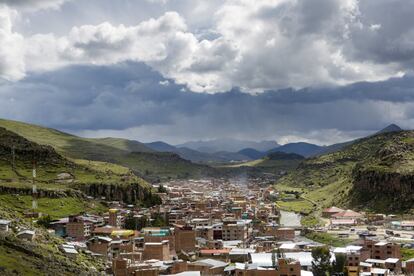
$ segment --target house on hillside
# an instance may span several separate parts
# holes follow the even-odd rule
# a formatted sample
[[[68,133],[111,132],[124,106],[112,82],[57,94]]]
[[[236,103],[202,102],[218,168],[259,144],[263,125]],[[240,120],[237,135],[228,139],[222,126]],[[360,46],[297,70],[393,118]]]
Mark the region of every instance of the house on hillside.
[[[9,231],[9,227],[11,223],[11,221],[2,219],[0,219],[0,232],[7,232]]]
[[[17,236],[18,238],[26,240],[31,241],[34,239],[35,235],[35,231],[31,230],[24,230],[17,233]]]
[[[359,221],[363,219],[364,217],[364,215],[360,213],[348,209],[338,213],[332,215],[331,218],[335,220],[343,220],[341,219],[348,220],[354,220]]]
[[[344,211],[343,209],[333,206],[334,207],[327,208],[322,211],[322,216],[326,218],[330,218],[334,215],[340,213]]]

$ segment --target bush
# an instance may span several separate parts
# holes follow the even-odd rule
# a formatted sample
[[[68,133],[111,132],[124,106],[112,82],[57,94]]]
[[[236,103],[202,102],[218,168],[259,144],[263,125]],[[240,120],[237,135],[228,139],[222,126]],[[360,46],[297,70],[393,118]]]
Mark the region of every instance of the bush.
[[[47,229],[48,228],[50,227],[50,224],[52,220],[50,216],[51,215],[46,215],[48,216],[43,216],[36,221],[37,225],[41,226]]]

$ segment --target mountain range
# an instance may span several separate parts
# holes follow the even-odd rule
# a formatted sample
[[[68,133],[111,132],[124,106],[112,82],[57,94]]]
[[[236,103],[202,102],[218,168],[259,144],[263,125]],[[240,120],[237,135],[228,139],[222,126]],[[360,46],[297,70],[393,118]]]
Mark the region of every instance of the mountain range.
[[[214,174],[211,168],[202,164],[216,163],[245,162],[261,159],[275,152],[293,153],[306,157],[310,157],[337,151],[359,140],[355,140],[328,146],[323,146],[302,142],[280,145],[275,141],[266,141],[256,142],[233,139],[219,139],[207,141],[190,142],[176,146],[160,141],[149,143],[142,143],[138,141],[119,138],[83,138],[52,129],[9,120],[0,120],[0,127],[3,127],[39,144],[53,146],[59,152],[71,158],[110,162],[131,168],[137,174],[151,181],[165,177],[182,177]],[[397,125],[392,124],[381,130],[376,134],[389,132],[402,131]]]
[[[252,148],[264,152],[279,146],[278,142],[272,141],[261,141],[259,142],[243,140],[227,138],[222,139],[217,139],[202,141],[192,141],[177,145],[175,146],[179,148],[185,147],[183,148],[189,148],[198,151],[207,153],[226,152],[237,152],[246,148]]]
[[[360,139],[324,146],[303,142],[298,142],[281,145],[274,141],[266,141],[256,142],[231,139],[215,139],[217,140],[189,142],[175,146],[161,141],[150,143],[146,143],[145,146],[155,151],[176,153],[183,158],[198,163],[224,163],[234,161],[240,162],[260,159],[270,154],[275,152],[294,153],[306,157],[311,157],[333,152],[337,151],[359,140]],[[392,124],[375,133],[376,134],[399,131],[403,130],[399,126]]]

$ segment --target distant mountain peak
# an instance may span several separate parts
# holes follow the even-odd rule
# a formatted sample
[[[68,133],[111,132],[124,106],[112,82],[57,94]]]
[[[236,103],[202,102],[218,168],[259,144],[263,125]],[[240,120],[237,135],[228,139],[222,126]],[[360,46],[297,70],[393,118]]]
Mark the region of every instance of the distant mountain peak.
[[[383,129],[377,132],[377,134],[387,133],[392,132],[396,132],[404,130],[397,125],[395,124],[391,124],[389,125]]]
[[[212,153],[224,151],[231,152],[237,152],[244,149],[248,148],[263,152],[279,146],[276,141],[258,141],[260,142],[246,140],[242,140],[230,138],[221,138],[217,139],[200,141],[191,141],[175,146],[179,148],[182,147],[186,147],[195,150],[207,153]]]

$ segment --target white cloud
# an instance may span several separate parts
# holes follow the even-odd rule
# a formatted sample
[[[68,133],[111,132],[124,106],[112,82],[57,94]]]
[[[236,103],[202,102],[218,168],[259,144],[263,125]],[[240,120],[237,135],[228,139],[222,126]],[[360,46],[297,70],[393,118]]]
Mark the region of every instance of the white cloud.
[[[215,36],[208,38],[189,28],[184,17],[177,12],[167,12],[157,18],[152,18],[130,26],[108,22],[99,24],[74,26],[66,35],[40,34],[24,37],[12,29],[12,14],[18,13],[10,8],[3,8],[0,15],[2,19],[0,42],[0,55],[5,56],[0,61],[0,73],[3,78],[13,80],[23,77],[26,71],[51,70],[69,64],[112,64],[128,60],[145,62],[164,76],[197,92],[222,92],[237,86],[246,91],[259,92],[265,90],[289,87],[295,88],[324,85],[341,85],[363,80],[376,81],[404,73],[412,63],[402,59],[413,50],[412,30],[401,33],[399,39],[388,42],[388,48],[379,50],[374,42],[383,40],[384,26],[382,19],[371,15],[372,9],[368,9],[356,0],[271,0],[265,1],[243,0],[227,0],[222,3],[218,10],[210,15],[210,29],[201,31]],[[65,1],[42,0],[33,5],[39,8],[57,8]],[[29,1],[2,1],[12,7],[29,7]],[[381,7],[388,3],[381,1]],[[389,58],[385,62],[380,58]],[[201,4],[197,1],[196,8]]]
[[[13,32],[12,27],[13,18],[17,16],[16,12],[6,7],[0,7],[0,79],[11,80],[15,80],[19,79],[24,76],[25,69],[24,58],[24,52],[23,48],[24,44],[24,40],[23,36],[17,33]]]
[[[64,64],[81,63],[104,64],[111,64],[128,60],[143,61],[159,71],[167,77],[175,79],[179,83],[187,84],[193,91],[216,90],[219,82],[228,84],[220,88],[225,89],[232,88],[229,82],[222,82],[219,77],[227,63],[234,59],[235,50],[228,41],[220,38],[211,41],[205,40],[199,41],[196,36],[188,31],[184,19],[178,14],[174,12],[168,12],[156,19],[151,19],[129,27],[123,25],[115,26],[107,22],[97,25],[86,25],[73,28],[67,36],[57,37],[51,34],[45,35],[35,35],[26,39],[27,44],[32,46],[26,48],[26,58],[29,70],[48,70]]]
[[[369,27],[369,29],[373,31],[377,31],[377,30],[381,29],[382,25],[381,27],[381,24],[371,24]]]

